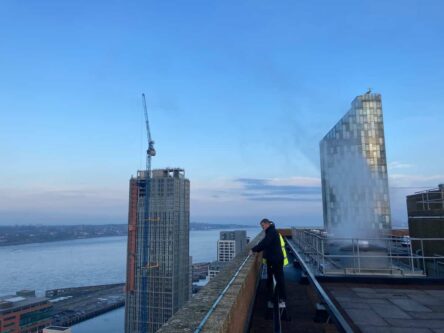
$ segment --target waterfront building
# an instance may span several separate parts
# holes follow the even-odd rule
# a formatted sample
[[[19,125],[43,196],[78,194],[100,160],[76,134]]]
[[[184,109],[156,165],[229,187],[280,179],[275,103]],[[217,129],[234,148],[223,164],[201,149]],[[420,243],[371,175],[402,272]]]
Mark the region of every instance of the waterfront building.
[[[190,182],[185,177],[184,169],[176,168],[153,170],[152,175],[147,171],[138,171],[137,177],[132,177],[130,181],[128,228],[128,247],[126,297],[125,328],[125,333],[151,333],[156,331],[191,297],[191,277],[189,249]]]
[[[52,306],[47,297],[36,297],[35,292],[36,291],[24,290],[16,292],[16,295],[0,296],[0,333],[24,333],[39,332],[45,327],[51,324],[51,314]]]
[[[247,235],[245,230],[236,230],[234,231],[221,231],[219,240],[217,242],[217,260],[211,263],[208,269],[208,273],[209,279],[213,278],[219,273],[222,268],[226,266],[226,263],[232,260],[236,256],[242,252],[246,247],[248,242]]]
[[[387,233],[391,228],[391,219],[388,184],[386,154],[383,119],[381,95],[369,92],[356,97],[351,104],[351,108],[325,136],[320,143],[321,171],[324,225],[325,229],[329,232],[341,237],[362,237]]]
[[[410,237],[415,238],[444,238],[444,184],[440,184],[437,188],[419,192],[407,196],[407,207],[409,231]],[[412,240],[412,247],[413,251],[427,257],[444,256],[444,241],[434,240],[429,241],[425,240],[421,242]],[[444,266],[441,259],[439,262],[444,272]]]
[[[231,261],[234,257],[245,249],[247,244],[247,238],[245,230],[237,230],[233,231],[220,231],[220,238],[217,243],[217,260],[222,262],[227,261]]]

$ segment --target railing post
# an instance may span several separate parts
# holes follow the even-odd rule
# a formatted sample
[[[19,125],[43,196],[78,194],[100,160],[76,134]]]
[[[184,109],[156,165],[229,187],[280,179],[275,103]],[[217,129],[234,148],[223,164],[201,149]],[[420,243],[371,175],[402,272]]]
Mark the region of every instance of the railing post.
[[[354,238],[351,239],[352,243],[352,255],[353,269],[355,269],[357,265],[356,263],[357,257],[356,259],[355,248],[355,242]]]
[[[361,272],[360,257],[359,243],[359,239],[357,239],[357,255],[358,259],[357,257],[358,263],[358,270],[359,274]]]
[[[414,273],[415,269],[414,270],[413,255],[413,251],[412,246],[413,244],[411,240],[410,242],[410,259],[411,263],[412,273]]]
[[[326,238],[322,238],[321,246],[322,256],[322,274],[325,274],[325,257],[324,246],[324,242]]]
[[[390,262],[390,268],[394,267],[393,266],[392,250],[391,246],[392,244],[392,240],[390,239],[388,239],[389,250]]]
[[[425,275],[427,275],[427,271],[425,263],[425,256],[423,244],[423,239],[421,239],[421,251],[423,262],[423,269],[425,273]]]

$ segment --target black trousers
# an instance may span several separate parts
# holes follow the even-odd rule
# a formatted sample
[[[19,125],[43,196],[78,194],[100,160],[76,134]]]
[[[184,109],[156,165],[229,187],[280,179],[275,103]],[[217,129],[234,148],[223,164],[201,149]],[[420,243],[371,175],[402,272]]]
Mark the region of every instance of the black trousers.
[[[283,270],[283,260],[277,263],[269,262],[267,259],[267,286],[268,300],[273,300],[273,275],[276,281],[276,290],[279,296],[279,300],[286,301],[286,297],[285,282]]]

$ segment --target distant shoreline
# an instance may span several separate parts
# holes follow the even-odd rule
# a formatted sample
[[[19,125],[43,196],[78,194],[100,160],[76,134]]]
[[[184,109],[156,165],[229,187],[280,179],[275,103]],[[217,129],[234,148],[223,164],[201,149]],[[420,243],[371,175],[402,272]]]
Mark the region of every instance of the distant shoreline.
[[[128,235],[104,235],[102,236],[95,236],[80,238],[66,238],[62,239],[62,238],[58,239],[44,240],[38,240],[26,242],[6,243],[0,243],[0,248],[3,247],[11,246],[26,245],[35,244],[50,243],[68,241],[80,240],[93,239],[105,238],[112,237],[125,237]]]
[[[52,226],[48,225],[0,226],[0,247],[33,244],[45,243],[63,241],[87,239],[110,237],[118,237],[127,236],[127,224],[112,224],[108,225],[80,225]],[[190,231],[208,231],[222,229],[244,229],[257,228],[257,226],[232,224],[220,224],[200,223],[192,222],[190,225]]]

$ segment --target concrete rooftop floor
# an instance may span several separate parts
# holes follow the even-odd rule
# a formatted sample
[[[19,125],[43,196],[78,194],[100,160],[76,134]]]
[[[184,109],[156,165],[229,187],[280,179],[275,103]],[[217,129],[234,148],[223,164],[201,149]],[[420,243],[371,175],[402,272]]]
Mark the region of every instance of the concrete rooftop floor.
[[[374,284],[323,282],[322,285],[332,297],[349,319],[364,333],[378,333],[382,332],[395,333],[444,333],[444,285],[395,284]]]

